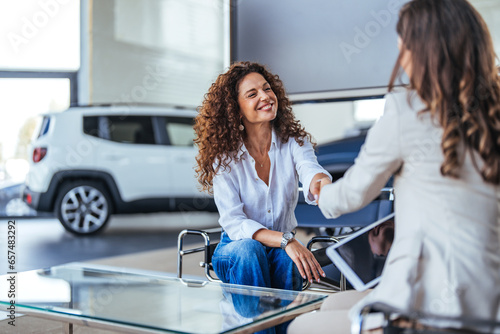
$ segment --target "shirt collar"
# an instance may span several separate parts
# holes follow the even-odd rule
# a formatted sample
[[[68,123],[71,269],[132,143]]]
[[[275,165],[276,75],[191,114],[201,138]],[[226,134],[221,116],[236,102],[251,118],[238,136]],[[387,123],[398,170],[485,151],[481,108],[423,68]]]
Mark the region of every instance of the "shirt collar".
[[[270,151],[273,147],[273,145],[276,147],[278,147],[278,141],[276,133],[274,128],[272,128],[272,135]],[[238,160],[239,159],[240,159],[242,155],[246,153],[248,154],[248,151],[244,143],[242,142],[241,146],[236,156]]]

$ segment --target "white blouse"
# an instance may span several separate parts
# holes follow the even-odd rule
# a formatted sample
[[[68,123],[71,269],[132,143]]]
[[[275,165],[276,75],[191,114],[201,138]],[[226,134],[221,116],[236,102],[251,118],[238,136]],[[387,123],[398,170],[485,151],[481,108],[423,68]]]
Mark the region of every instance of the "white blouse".
[[[294,138],[290,138],[287,143],[282,143],[273,129],[271,146],[268,154],[271,162],[269,181],[269,186],[260,179],[255,168],[255,161],[243,144],[241,149],[226,170],[221,169],[214,178],[213,183],[214,198],[220,215],[219,223],[233,241],[245,238],[251,238],[255,232],[263,228],[284,232],[296,229],[297,223],[294,212],[298,198],[298,184],[299,180],[304,186],[304,193],[307,204],[315,204],[313,197],[309,192],[310,183],[314,176],[319,173],[330,174],[319,165],[311,143],[305,139],[303,146],[299,145]]]

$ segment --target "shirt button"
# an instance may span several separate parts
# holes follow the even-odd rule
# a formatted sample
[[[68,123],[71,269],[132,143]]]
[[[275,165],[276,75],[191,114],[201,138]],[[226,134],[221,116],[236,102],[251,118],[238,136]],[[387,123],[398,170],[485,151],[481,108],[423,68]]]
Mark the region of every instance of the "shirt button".
[[[272,210],[268,210],[268,213],[272,212],[270,211]]]

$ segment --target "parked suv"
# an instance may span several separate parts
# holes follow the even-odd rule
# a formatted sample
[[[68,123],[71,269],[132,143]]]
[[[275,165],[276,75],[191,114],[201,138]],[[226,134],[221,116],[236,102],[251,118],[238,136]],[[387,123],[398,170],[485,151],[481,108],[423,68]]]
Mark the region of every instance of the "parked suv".
[[[196,111],[155,107],[105,106],[88,107],[73,107],[64,112],[44,115],[37,136],[32,143],[32,158],[23,196],[24,201],[37,211],[54,211],[64,227],[70,232],[80,235],[92,234],[102,230],[113,213],[128,213],[191,210],[216,211],[213,200],[198,190],[194,170],[196,149],[193,145],[193,119]]]

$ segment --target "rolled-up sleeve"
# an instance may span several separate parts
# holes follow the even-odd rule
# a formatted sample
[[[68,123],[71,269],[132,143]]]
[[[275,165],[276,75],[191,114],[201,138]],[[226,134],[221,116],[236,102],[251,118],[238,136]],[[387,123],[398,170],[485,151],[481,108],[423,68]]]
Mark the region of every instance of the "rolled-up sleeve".
[[[321,191],[319,202],[319,207],[326,218],[335,218],[343,214],[357,210],[365,206],[380,194],[381,190],[388,180],[401,166],[403,161],[401,156],[399,132],[399,117],[395,100],[393,94],[387,94],[384,114],[374,126],[369,130],[364,144],[353,166],[345,173],[344,177],[332,184],[324,186]]]
[[[213,186],[214,198],[220,217],[218,222],[232,240],[238,240],[246,238],[252,238],[255,232],[266,227],[254,220],[248,218],[244,211],[244,204],[241,200],[239,188],[233,179],[232,175],[227,171],[221,171],[213,178]]]
[[[293,141],[292,145],[294,145],[293,150],[293,155],[296,169],[299,176],[299,181],[302,183],[303,187],[304,198],[308,204],[316,204],[314,199],[310,191],[310,185],[312,180],[316,174],[321,173],[325,174],[329,176],[330,180],[332,179],[331,175],[318,163],[312,144],[308,141],[304,139],[304,143],[301,147],[295,140],[291,140]]]

